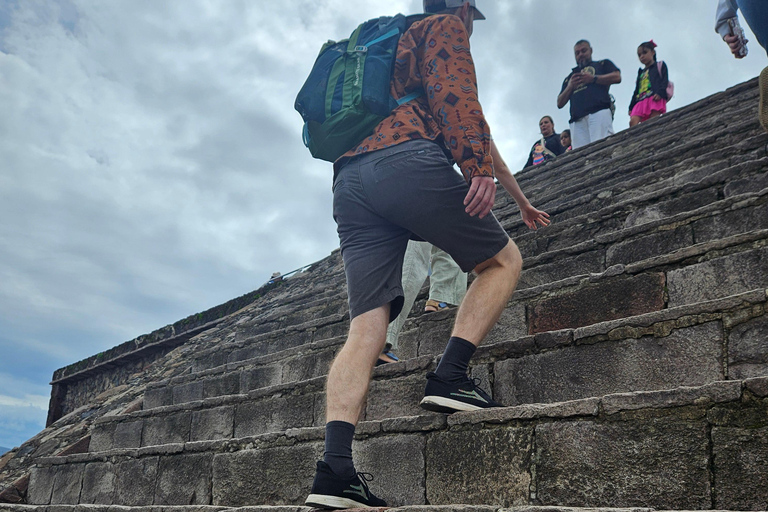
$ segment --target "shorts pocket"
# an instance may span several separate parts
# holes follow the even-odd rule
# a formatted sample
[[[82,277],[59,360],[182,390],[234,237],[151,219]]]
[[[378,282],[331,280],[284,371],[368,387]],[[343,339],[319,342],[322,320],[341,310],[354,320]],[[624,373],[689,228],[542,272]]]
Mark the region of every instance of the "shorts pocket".
[[[377,183],[392,177],[408,172],[408,168],[413,165],[414,161],[426,155],[427,151],[425,148],[420,150],[408,150],[385,157],[375,163],[372,173],[375,181]]]

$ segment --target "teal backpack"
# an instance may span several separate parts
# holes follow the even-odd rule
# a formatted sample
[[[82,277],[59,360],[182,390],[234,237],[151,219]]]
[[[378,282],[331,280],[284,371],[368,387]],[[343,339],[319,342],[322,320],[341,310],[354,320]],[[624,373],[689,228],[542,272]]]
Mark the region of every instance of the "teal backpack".
[[[394,68],[397,47],[400,37],[413,22],[424,17],[423,15],[410,16],[398,15],[391,17],[381,17],[367,21],[359,25],[349,38],[338,42],[328,41],[322,48],[309,76],[299,92],[294,106],[304,120],[303,140],[314,158],[333,162],[373,132],[374,128],[398,106],[422,95],[424,91],[418,90],[398,100],[390,96],[390,84]]]

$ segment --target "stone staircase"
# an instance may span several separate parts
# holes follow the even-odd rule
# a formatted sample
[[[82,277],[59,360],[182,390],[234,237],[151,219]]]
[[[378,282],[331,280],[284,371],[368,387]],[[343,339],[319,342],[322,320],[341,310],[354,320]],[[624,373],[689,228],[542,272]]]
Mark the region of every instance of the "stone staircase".
[[[432,370],[450,332],[455,309],[423,315],[424,288],[401,335],[400,362],[376,368],[354,448],[358,469],[375,475],[371,489],[400,511],[424,511],[737,510],[768,510],[768,138],[756,121],[757,83],[753,80],[515,176],[532,202],[552,215],[553,226],[532,233],[523,226],[513,200],[500,190],[495,214],[518,244],[526,261],[519,286],[497,325],[473,358],[472,375],[482,379],[506,408],[446,416],[419,409],[426,371]],[[349,328],[342,262],[337,251],[303,272],[260,291],[237,311],[205,316],[206,321],[143,338],[106,358],[96,356],[55,373],[51,424],[37,436],[0,460],[0,511],[75,512],[307,511],[302,505],[323,449],[325,375]]]

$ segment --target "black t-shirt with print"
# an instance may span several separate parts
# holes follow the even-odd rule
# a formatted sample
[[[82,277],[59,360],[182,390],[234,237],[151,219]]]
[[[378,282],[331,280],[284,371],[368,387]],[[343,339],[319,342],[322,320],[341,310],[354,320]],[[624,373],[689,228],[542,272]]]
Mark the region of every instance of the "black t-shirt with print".
[[[579,87],[572,92],[570,99],[570,113],[571,117],[570,122],[577,121],[585,116],[611,107],[611,102],[609,94],[609,85],[604,85],[591,83]],[[565,90],[572,75],[581,71],[594,75],[605,75],[619,70],[612,61],[606,59],[599,61],[592,61],[582,68],[578,67],[573,68],[571,73],[564,79],[561,89],[561,93]]]

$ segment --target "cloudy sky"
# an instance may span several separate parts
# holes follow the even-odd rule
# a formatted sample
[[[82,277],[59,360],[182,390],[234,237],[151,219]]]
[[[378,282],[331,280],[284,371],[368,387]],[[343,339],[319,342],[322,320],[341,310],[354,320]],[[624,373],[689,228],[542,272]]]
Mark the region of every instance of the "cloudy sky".
[[[313,160],[300,142],[301,120],[292,103],[323,41],[346,37],[360,21],[380,15],[420,11],[420,0],[359,1],[341,0],[0,0],[0,395],[0,446],[15,447],[44,427],[52,371],[252,290],[264,283],[273,271],[286,272],[327,256],[338,244],[331,216],[331,164]],[[677,91],[669,108],[677,108],[756,76],[766,63],[766,54],[753,42],[748,59],[736,62],[713,30],[715,0],[647,0],[639,2],[592,0],[479,0],[489,20],[477,23],[472,41],[483,105],[502,153],[512,168],[521,168],[538,133],[538,118],[553,115],[558,132],[567,126],[567,109],[556,110],[556,95],[573,62],[572,46],[580,37],[592,41],[595,59],[611,58],[624,74],[624,83],[611,89],[619,106],[614,126],[623,130],[637,67],[636,46],[651,37],[659,44],[658,56],[667,62]]]

